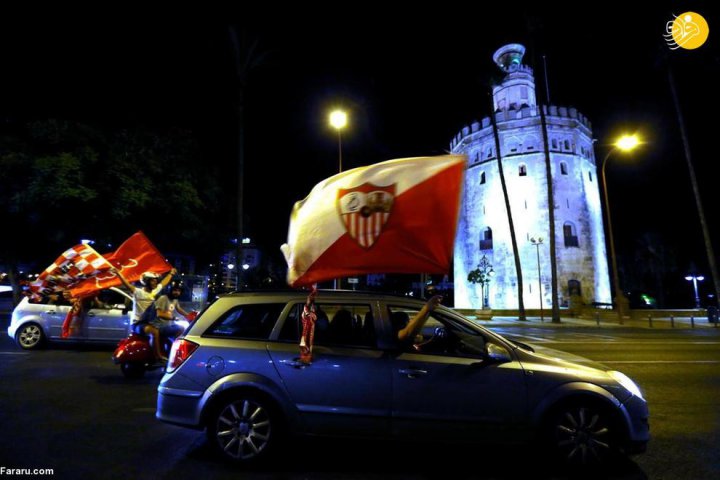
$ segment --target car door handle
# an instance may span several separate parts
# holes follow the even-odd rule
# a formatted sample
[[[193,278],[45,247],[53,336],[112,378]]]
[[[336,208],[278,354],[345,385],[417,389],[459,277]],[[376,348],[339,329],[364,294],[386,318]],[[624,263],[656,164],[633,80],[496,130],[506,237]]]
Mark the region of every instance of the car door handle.
[[[311,365],[308,363],[303,362],[298,359],[294,359],[292,360],[281,361],[287,366],[292,367],[296,369],[302,369]]]
[[[49,310],[44,312],[46,313],[44,314],[52,315],[56,314],[56,311],[54,310]]]
[[[410,368],[408,369],[399,369],[399,373],[406,376],[411,379],[418,378],[424,376],[428,374],[427,370],[418,369],[414,368]]]
[[[95,317],[95,314],[91,312],[90,312],[86,315],[90,317]]]

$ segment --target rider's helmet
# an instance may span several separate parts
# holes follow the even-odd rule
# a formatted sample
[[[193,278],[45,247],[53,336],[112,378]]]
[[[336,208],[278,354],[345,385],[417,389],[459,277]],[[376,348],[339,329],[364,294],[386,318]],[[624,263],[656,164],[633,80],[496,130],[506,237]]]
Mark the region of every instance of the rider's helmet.
[[[147,272],[143,273],[140,280],[143,285],[148,285],[148,282],[153,279],[159,280],[159,275],[153,272]]]

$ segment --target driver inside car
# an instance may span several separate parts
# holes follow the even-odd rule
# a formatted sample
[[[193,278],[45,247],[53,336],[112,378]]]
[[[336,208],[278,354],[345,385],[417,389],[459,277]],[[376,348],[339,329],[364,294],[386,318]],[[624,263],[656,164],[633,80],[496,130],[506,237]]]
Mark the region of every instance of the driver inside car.
[[[391,317],[391,321],[393,328],[396,333],[398,341],[404,346],[410,344],[421,345],[424,340],[420,332],[427,321],[431,312],[435,310],[442,300],[442,296],[437,295],[430,298],[420,311],[410,320],[408,314],[402,311],[392,312]]]

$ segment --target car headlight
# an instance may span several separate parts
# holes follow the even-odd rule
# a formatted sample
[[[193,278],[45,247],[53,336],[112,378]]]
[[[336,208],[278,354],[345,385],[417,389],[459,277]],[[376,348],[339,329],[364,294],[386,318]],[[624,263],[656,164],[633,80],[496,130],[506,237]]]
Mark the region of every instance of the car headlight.
[[[619,383],[623,387],[635,396],[644,399],[644,398],[640,389],[635,382],[622,372],[616,371],[608,371],[609,375]]]

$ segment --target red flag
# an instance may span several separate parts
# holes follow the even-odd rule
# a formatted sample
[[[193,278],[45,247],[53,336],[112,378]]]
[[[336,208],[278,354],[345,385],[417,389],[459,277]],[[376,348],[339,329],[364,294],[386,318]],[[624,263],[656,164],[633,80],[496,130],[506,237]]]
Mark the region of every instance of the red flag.
[[[341,173],[318,184],[306,199],[297,203],[292,212],[287,244],[281,247],[288,263],[288,283],[292,286],[303,286],[339,277],[370,273],[447,273],[451,263],[466,157],[457,155],[393,160]]]
[[[114,253],[105,256],[108,261],[120,271],[129,282],[138,280],[142,274],[149,271],[160,274],[169,271],[172,267],[158,250],[143,233],[139,231],[126,240]],[[100,290],[121,285],[120,279],[113,273],[107,270],[72,286],[71,291],[72,296],[86,296]]]

